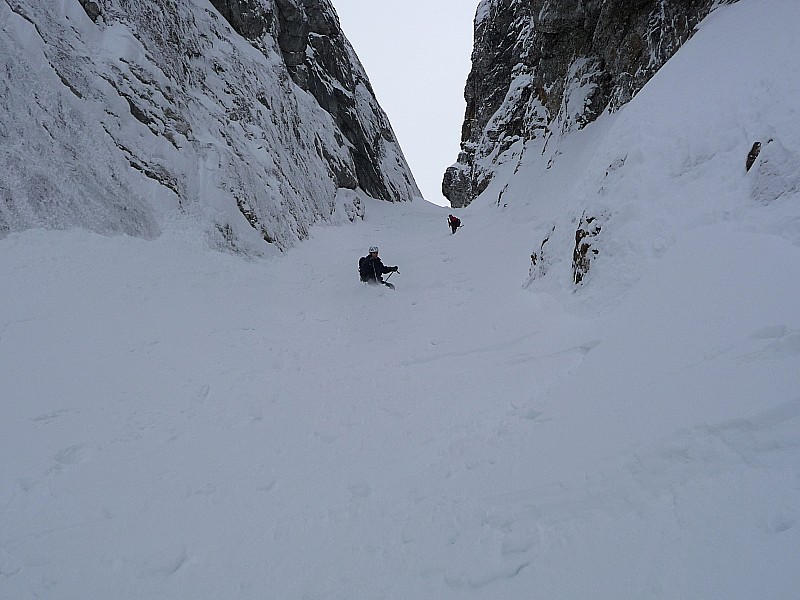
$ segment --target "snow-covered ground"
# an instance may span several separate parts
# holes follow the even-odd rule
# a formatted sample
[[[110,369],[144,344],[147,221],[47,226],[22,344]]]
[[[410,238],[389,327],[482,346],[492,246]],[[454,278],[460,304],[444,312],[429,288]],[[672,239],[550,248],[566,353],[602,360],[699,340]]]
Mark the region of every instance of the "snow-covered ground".
[[[795,0],[744,0],[713,13],[697,34],[627,108],[563,142],[551,170],[543,159],[525,163],[497,206],[490,194],[459,213],[465,227],[450,236],[444,209],[423,202],[395,206],[366,199],[366,219],[353,225],[316,227],[308,241],[279,258],[255,261],[211,251],[193,227],[176,222],[153,241],[72,231],[27,231],[0,239],[0,599],[388,599],[797,600],[800,583],[800,185],[798,176],[800,72]],[[569,261],[577,219],[584,210],[605,215],[598,255],[583,286],[572,287]],[[376,243],[386,264],[400,266],[396,291],[366,287],[357,280],[357,259]],[[545,275],[529,280],[530,255],[554,227]],[[744,156],[757,138],[765,144],[751,172],[744,173]]]

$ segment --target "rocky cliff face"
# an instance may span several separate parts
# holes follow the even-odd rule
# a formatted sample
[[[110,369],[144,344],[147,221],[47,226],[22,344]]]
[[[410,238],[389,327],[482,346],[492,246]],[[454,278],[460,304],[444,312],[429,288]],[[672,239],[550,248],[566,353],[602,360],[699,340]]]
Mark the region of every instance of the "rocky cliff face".
[[[462,132],[461,152],[456,163],[446,171],[442,191],[454,207],[465,207],[487,188],[499,164],[509,160],[519,160],[524,151],[543,152],[548,143],[595,120],[603,111],[613,111],[630,100],[692,34],[698,24],[721,0],[482,0],[476,12],[472,69],[465,88],[467,107]]]
[[[270,31],[277,42],[290,75],[295,83],[312,95],[323,109],[331,115],[338,129],[346,138],[355,172],[337,170],[336,174],[342,187],[351,188],[354,182],[371,196],[389,201],[408,200],[410,194],[419,195],[390,125],[377,101],[361,63],[341,30],[335,11],[328,0],[276,0],[269,9],[250,0],[211,0],[242,36],[256,43],[265,32]],[[401,164],[399,182],[393,176]]]
[[[54,3],[37,0],[0,0],[0,234],[32,227],[82,227],[99,232],[155,237],[180,214],[204,227],[213,246],[255,254],[286,248],[305,236],[314,222],[357,218],[362,212],[359,193],[392,202],[412,199],[420,195],[386,117],[376,101],[364,71],[340,27],[329,0],[212,0],[210,4],[193,0],[76,0]]]

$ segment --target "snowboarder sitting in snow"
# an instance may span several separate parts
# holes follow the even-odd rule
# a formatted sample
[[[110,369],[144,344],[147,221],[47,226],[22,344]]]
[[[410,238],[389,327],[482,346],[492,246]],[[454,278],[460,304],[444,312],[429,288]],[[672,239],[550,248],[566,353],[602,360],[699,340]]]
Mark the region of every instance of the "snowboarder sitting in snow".
[[[451,214],[448,217],[448,223],[452,230],[452,234],[455,234],[457,229],[461,226],[460,219]]]
[[[379,250],[377,246],[370,246],[368,255],[363,257],[359,261],[359,272],[362,283],[363,282],[375,285],[383,284],[391,289],[395,289],[393,285],[383,280],[382,275],[386,273],[398,272],[398,266],[386,267],[378,256]]]

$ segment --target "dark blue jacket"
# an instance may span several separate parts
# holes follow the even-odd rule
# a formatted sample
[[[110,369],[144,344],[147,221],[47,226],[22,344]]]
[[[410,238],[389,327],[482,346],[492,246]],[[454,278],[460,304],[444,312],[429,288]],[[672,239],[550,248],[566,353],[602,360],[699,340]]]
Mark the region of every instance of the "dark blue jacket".
[[[359,262],[359,271],[362,282],[371,280],[382,281],[382,275],[394,271],[397,267],[388,267],[384,265],[379,257],[373,257],[369,255],[361,258]]]

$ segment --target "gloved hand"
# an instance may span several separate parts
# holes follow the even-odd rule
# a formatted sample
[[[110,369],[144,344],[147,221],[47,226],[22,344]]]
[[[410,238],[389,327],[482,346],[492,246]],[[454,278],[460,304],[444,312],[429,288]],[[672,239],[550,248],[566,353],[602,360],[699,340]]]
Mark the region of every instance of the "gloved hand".
[[[399,270],[397,266],[395,266],[390,269],[394,272],[399,272]]]

